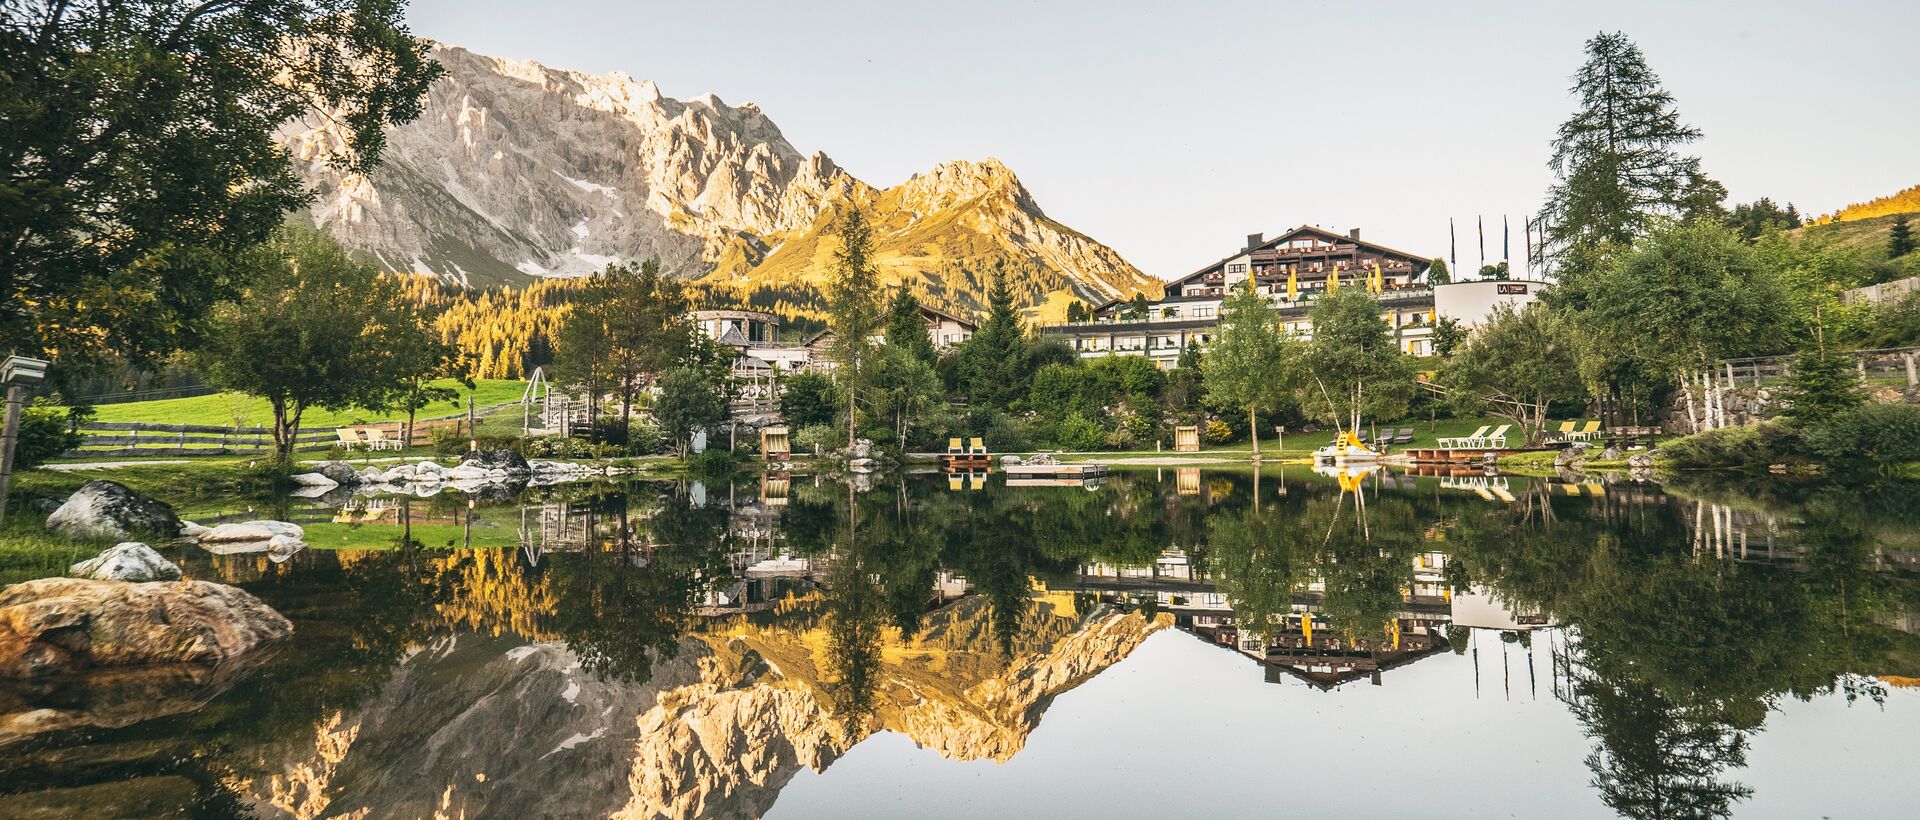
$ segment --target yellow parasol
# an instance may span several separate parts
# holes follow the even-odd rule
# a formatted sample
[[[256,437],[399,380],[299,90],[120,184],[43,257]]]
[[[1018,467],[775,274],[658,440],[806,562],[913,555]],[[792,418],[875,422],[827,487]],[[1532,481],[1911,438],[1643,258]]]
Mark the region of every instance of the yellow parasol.
[[[1286,287],[1286,292],[1288,301],[1296,301],[1298,296],[1297,277],[1296,272],[1290,270],[1288,276]]]
[[[1302,629],[1305,640],[1310,647],[1312,640],[1313,625],[1311,612],[1302,614]]]
[[[1335,267],[1330,270],[1327,282],[1326,289],[1329,293],[1336,292],[1339,287],[1339,269]]]
[[[1373,272],[1370,290],[1374,293],[1378,294],[1384,291],[1384,283],[1382,271],[1378,262],[1373,262]]]

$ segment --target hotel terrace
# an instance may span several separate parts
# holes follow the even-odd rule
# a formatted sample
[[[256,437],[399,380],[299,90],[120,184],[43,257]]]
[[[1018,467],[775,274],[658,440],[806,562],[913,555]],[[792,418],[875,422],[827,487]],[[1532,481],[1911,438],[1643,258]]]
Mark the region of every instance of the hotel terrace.
[[[1300,338],[1311,338],[1312,326],[1307,314],[1313,300],[1333,287],[1358,289],[1375,298],[1402,351],[1422,357],[1434,353],[1431,336],[1437,316],[1450,316],[1471,326],[1484,318],[1496,302],[1524,303],[1535,298],[1539,282],[1468,282],[1436,288],[1423,281],[1430,265],[1429,258],[1362,240],[1358,228],[1344,234],[1304,225],[1271,239],[1252,233],[1241,250],[1166,285],[1163,298],[1150,303],[1143,318],[1129,302],[1116,299],[1092,308],[1090,321],[1039,327],[1038,332],[1064,337],[1084,359],[1115,355],[1146,355],[1163,369],[1171,368],[1189,342],[1206,347],[1217,325],[1221,303],[1232,290],[1251,278],[1258,293],[1269,297],[1278,310],[1284,328]]]

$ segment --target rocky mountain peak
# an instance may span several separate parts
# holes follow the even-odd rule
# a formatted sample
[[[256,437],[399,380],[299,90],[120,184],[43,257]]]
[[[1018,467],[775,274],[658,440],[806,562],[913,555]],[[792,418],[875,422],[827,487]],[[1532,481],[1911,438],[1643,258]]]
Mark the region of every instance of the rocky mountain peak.
[[[883,193],[852,177],[822,151],[803,156],[758,105],[731,105],[712,92],[682,101],[666,95],[656,84],[620,71],[592,74],[476,53],[434,42],[430,56],[446,67],[446,75],[430,89],[419,119],[390,131],[383,163],[367,176],[344,174],[327,161],[341,141],[323,125],[289,123],[280,136],[317,196],[309,212],[316,226],[391,269],[430,274],[465,285],[592,273],[611,263],[659,258],[667,270],[690,278],[724,269],[726,280],[747,291],[783,279],[807,289],[822,274],[814,258],[788,258],[775,270],[762,267],[782,246],[812,247],[811,236],[825,228],[819,216],[841,202],[875,203]],[[1037,298],[1064,289],[1089,298],[1155,284],[1110,250],[1046,218],[1012,172],[996,159],[944,163],[897,186],[895,236],[913,235],[921,250],[906,258],[914,277],[943,277],[941,266],[971,271],[998,265],[1045,272],[1026,292]],[[977,302],[978,277],[970,273],[957,282],[937,283],[946,303],[961,308]],[[1012,213],[988,219],[941,219],[942,214],[984,200]],[[957,260],[926,252],[941,245],[955,249]]]

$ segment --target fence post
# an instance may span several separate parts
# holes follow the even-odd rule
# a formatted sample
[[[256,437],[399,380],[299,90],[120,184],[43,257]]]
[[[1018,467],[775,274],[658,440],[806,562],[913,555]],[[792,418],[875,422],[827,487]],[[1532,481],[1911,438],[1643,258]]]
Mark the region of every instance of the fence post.
[[[1904,362],[1906,371],[1908,386],[1913,386],[1920,385],[1920,371],[1917,371],[1916,364],[1916,353],[1909,352],[1904,355]]]

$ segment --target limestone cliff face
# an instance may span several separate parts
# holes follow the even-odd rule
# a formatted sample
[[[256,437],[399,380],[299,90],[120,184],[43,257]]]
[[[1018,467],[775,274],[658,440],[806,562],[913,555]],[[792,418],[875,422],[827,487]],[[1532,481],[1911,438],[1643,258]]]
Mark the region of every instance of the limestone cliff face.
[[[343,172],[330,161],[344,143],[323,116],[289,124],[280,135],[319,197],[308,211],[316,225],[394,270],[411,270],[466,284],[592,273],[609,263],[659,257],[668,271],[691,277],[714,273],[738,290],[763,278],[758,268],[791,241],[815,237],[836,205],[879,202],[887,195],[850,176],[823,153],[803,157],[754,103],[731,105],[712,95],[683,101],[664,96],[654,84],[619,73],[596,75],[480,55],[454,46],[435,45],[432,54],[448,71],[432,88],[420,119],[390,131],[384,161],[369,176]],[[1004,165],[989,163],[947,163],[898,187],[902,220],[890,234],[918,227],[936,252],[910,272],[938,272],[939,265],[984,266],[1014,262],[1048,271],[1047,288],[1094,298],[1159,287],[1111,250],[1047,218]],[[768,272],[774,280],[817,280],[816,258],[789,255]]]
[[[420,648],[361,708],[323,721],[311,735],[261,752],[267,772],[234,784],[262,816],[476,816],[755,817],[769,810],[783,786],[803,767],[820,771],[875,730],[890,729],[953,759],[1006,759],[1018,752],[1050,700],[1119,660],[1164,623],[1102,609],[1083,614],[1043,603],[1026,617],[1012,658],[1002,658],[990,645],[983,602],[965,601],[935,616],[919,640],[890,640],[883,654],[872,719],[852,722],[836,709],[819,631],[741,626],[685,639],[673,660],[659,662],[645,685],[605,680],[584,672],[565,645],[463,636]]]

